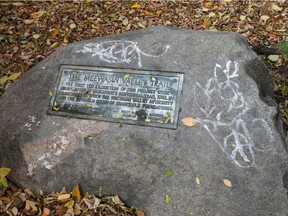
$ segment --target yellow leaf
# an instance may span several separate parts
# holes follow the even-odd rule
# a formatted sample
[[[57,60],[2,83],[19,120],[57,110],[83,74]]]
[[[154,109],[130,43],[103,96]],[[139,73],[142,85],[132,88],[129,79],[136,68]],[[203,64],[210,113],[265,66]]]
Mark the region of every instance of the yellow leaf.
[[[34,33],[33,38],[36,39],[40,38],[40,35],[39,34],[35,34]]]
[[[66,35],[63,40],[63,41],[65,44],[69,43],[68,38],[67,40]]]
[[[270,17],[267,15],[263,15],[259,18],[262,19],[264,21],[268,20]]]
[[[197,185],[200,185],[200,181],[199,177],[196,177],[195,181]]]
[[[116,116],[116,118],[121,118],[121,114],[117,113]]]
[[[73,208],[75,202],[72,198],[72,200],[70,200],[67,202],[66,202],[64,206],[68,208],[68,209]]]
[[[33,19],[37,19],[44,15],[46,12],[47,11],[42,10],[38,10],[40,11],[31,14],[31,15]]]
[[[86,104],[86,106],[90,108],[91,107],[93,106],[90,104]]]
[[[131,7],[131,9],[138,9],[142,6],[138,3],[134,3]]]
[[[246,16],[242,15],[240,15],[240,20],[243,21],[246,19]]]
[[[124,77],[124,78],[128,78],[129,76],[129,74],[125,74]]]
[[[76,25],[77,24],[73,23],[69,25],[70,29],[72,29],[76,28]]]
[[[269,54],[268,59],[273,62],[277,62],[279,58],[279,55],[270,55]]]
[[[165,196],[166,203],[169,203],[170,199],[170,196],[168,195]]]
[[[9,168],[0,168],[0,177],[4,177],[8,175],[11,169]]]
[[[211,6],[213,2],[212,1],[208,1],[203,4],[207,7],[210,6]]]
[[[73,188],[72,193],[72,197],[76,197],[77,201],[79,202],[81,198],[79,187],[79,185],[77,185]]]
[[[57,42],[55,42],[49,47],[52,49],[56,48],[59,44],[59,42],[55,41]]]
[[[60,32],[60,29],[54,29],[51,33],[51,35],[53,38],[57,36]]]
[[[10,202],[12,199],[13,198],[7,197],[0,197],[0,201],[6,201]]]
[[[146,122],[151,122],[151,119],[147,119],[149,118],[145,119]]]
[[[49,92],[49,96],[52,97],[53,95],[53,94],[50,90]]]
[[[282,8],[275,4],[272,5],[272,10],[277,11],[281,11],[282,9]]]
[[[157,10],[156,13],[157,14],[159,15],[163,13],[163,11],[161,10]]]
[[[66,200],[70,198],[70,194],[62,194],[58,196],[58,200],[61,201]]]
[[[186,126],[191,127],[195,125],[196,124],[196,120],[191,117],[187,117],[185,118],[184,118],[180,121]]]
[[[232,182],[231,181],[227,179],[223,179],[223,181],[224,185],[228,187],[232,187]]]

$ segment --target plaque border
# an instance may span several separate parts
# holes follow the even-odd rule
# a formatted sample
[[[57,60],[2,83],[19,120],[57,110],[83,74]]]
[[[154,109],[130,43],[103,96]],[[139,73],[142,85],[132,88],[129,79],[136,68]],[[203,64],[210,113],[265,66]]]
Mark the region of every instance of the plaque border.
[[[142,69],[126,68],[105,67],[101,66],[91,66],[75,65],[61,64],[58,70],[56,82],[54,83],[53,94],[50,101],[48,112],[49,115],[54,115],[59,116],[76,118],[83,119],[89,119],[109,122],[116,123],[120,123],[134,125],[146,126],[163,128],[172,129],[176,129],[178,125],[178,121],[180,109],[180,103],[184,78],[184,73],[180,72],[168,71],[159,71]],[[135,120],[123,119],[119,119],[111,117],[107,117],[97,116],[86,114],[78,114],[59,111],[53,110],[53,106],[59,85],[63,69],[70,69],[96,71],[117,73],[134,74],[154,75],[163,76],[172,76],[179,77],[179,84],[175,102],[175,112],[174,110],[175,119],[174,123],[170,124],[140,121]]]

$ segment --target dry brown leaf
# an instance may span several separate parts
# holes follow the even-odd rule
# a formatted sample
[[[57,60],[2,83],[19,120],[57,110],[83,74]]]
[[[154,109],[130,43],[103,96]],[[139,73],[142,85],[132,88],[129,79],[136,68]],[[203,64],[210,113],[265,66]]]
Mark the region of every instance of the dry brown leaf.
[[[136,216],[145,216],[145,213],[144,212],[140,210],[136,210],[135,213]]]
[[[38,205],[40,204],[34,201],[26,200],[25,204],[25,208],[27,211],[38,212],[38,208],[35,206]]]
[[[187,117],[185,118],[184,118],[180,121],[186,126],[191,127],[195,125],[196,124],[196,120],[191,117]]]
[[[49,209],[45,207],[43,210],[43,212],[41,216],[49,216],[50,214],[50,209]]]
[[[60,29],[54,29],[51,33],[51,35],[53,38],[57,36],[60,32]]]

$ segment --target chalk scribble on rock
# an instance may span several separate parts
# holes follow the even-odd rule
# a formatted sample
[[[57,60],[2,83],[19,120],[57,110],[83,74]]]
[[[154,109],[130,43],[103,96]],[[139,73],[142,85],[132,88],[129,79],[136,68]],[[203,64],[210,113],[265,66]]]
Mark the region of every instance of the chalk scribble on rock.
[[[256,127],[260,129],[257,131],[264,131],[262,135],[267,136],[266,139],[268,143],[275,142],[272,131],[267,122],[263,119],[256,116],[248,125],[243,118],[250,108],[243,95],[240,91],[238,85],[235,81],[239,75],[238,73],[239,67],[237,62],[228,61],[225,68],[218,64],[215,65],[213,77],[208,80],[204,86],[197,82],[194,91],[196,103],[205,117],[196,119],[198,120],[208,132],[211,137],[235,164],[241,167],[252,167],[255,163],[255,151],[265,151],[271,149],[271,147],[255,145],[254,137],[251,132]]]
[[[84,45],[83,49],[82,49],[76,52],[88,53],[92,53],[92,56],[97,56],[103,61],[111,63],[125,63],[129,64],[133,61],[137,61],[138,67],[142,67],[142,62],[141,57],[144,56],[154,58],[163,56],[168,50],[170,47],[170,45],[165,46],[163,53],[162,53],[158,55],[154,55],[143,52],[139,47],[138,43],[136,42],[130,41],[115,40],[111,41],[107,41],[99,43],[89,43]]]

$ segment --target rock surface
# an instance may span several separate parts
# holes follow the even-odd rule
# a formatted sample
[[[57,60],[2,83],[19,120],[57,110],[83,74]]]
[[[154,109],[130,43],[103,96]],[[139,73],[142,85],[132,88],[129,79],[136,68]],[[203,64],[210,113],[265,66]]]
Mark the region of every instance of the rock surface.
[[[281,136],[281,121],[279,121],[276,103],[272,100],[273,90],[273,81],[266,67],[248,45],[244,38],[234,33],[196,31],[161,27],[155,27],[142,30],[88,40],[70,44],[52,54],[30,70],[24,77],[14,83],[0,99],[0,167],[12,167],[11,178],[23,186],[33,190],[58,191],[64,186],[71,188],[78,183],[82,186],[83,190],[96,193],[101,185],[105,194],[118,194],[128,204],[144,210],[148,216],[191,215],[288,215],[286,190],[288,183],[288,171],[286,146]],[[50,100],[49,91],[53,91],[59,66],[63,64],[145,69],[160,71],[184,72],[184,80],[181,98],[178,126],[176,130],[143,126],[127,125],[122,126],[118,123],[70,118],[59,116],[47,115]],[[186,117],[198,119],[196,125],[192,127],[184,126],[180,120]],[[228,179],[234,184],[232,188],[225,186],[222,179]],[[195,183],[196,178],[200,179],[200,184]],[[165,198],[168,194],[170,198],[168,203]]]

